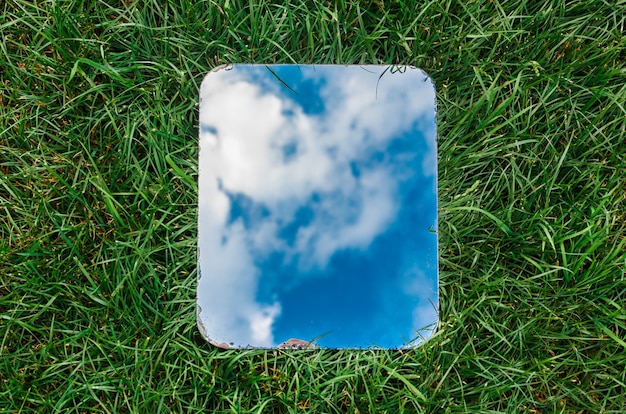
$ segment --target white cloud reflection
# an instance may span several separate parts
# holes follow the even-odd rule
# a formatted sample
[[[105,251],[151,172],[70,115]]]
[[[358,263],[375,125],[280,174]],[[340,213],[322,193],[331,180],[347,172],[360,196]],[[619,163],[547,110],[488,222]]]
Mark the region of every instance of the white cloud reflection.
[[[255,76],[268,75],[262,67],[241,66],[241,70],[221,70],[207,75],[201,89],[200,130],[199,239],[201,277],[198,289],[203,324],[211,338],[219,342],[233,341],[239,346],[270,347],[276,345],[271,326],[282,311],[277,299],[259,304],[257,296],[260,271],[257,260],[277,250],[285,253],[285,260],[296,260],[300,269],[324,268],[335,253],[347,249],[365,250],[392,222],[399,208],[397,183],[402,170],[384,159],[385,150],[393,138],[413,129],[421,114],[432,112],[434,97],[433,86],[427,85],[420,89],[421,96],[415,96],[415,90],[407,90],[404,77],[387,74],[377,81],[379,75],[355,68],[336,72],[330,77],[320,67],[306,76],[324,78],[319,92],[325,111],[311,115],[282,91],[267,86]],[[310,209],[310,220],[298,227],[293,240],[289,241],[279,234],[303,206]],[[233,196],[242,196],[261,208],[262,212],[232,219]],[[432,175],[437,161],[433,142],[428,149],[431,155],[422,157],[425,172]],[[376,162],[368,162],[377,151],[383,158]],[[416,324],[423,313],[416,311]]]

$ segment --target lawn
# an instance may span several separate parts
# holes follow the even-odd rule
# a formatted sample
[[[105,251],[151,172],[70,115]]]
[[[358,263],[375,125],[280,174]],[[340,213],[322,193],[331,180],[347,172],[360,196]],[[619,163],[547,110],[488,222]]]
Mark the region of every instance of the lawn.
[[[0,5],[0,412],[140,412],[313,412],[317,413],[436,412],[622,413],[626,411],[626,32],[626,1],[359,1],[282,3],[186,0],[58,1],[5,0]],[[195,325],[198,145],[198,89],[204,75],[216,65],[233,62],[413,64],[427,70],[437,86],[439,150],[440,330],[426,345],[412,351],[221,351],[204,342]]]

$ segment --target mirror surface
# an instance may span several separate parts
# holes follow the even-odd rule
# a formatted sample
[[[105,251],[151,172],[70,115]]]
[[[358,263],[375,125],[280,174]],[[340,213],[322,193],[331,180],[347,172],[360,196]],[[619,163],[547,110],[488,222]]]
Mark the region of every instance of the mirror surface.
[[[415,346],[432,335],[438,321],[437,171],[435,86],[429,77],[418,68],[399,66],[277,65],[238,65],[216,68],[205,77],[200,90],[199,224],[197,305],[199,330],[210,343],[223,348],[403,348]]]

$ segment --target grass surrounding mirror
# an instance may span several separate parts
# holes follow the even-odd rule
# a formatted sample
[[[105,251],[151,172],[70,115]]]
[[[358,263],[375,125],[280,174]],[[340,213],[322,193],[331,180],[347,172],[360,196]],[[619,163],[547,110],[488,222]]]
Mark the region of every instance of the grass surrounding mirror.
[[[340,2],[176,1],[5,0],[1,2],[0,40],[0,406],[3,411],[24,413],[309,412],[340,413],[395,412],[626,412],[623,397],[626,380],[625,338],[626,200],[626,130],[624,74],[624,2],[615,1],[344,1]],[[229,62],[407,64],[423,68],[437,84],[438,171],[440,276],[440,324],[435,334],[419,348],[397,351],[320,350],[305,352],[218,349],[205,342],[196,327],[198,160],[198,95],[203,78],[212,68]]]

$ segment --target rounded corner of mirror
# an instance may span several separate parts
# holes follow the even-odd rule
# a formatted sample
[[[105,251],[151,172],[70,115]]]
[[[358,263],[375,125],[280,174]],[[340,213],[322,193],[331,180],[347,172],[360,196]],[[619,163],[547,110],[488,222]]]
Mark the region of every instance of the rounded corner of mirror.
[[[438,333],[440,329],[441,321],[439,318],[430,325],[420,330],[422,332],[418,332],[418,337],[416,338],[401,349],[406,350],[416,349],[420,348],[433,339]]]
[[[436,83],[433,77],[431,74],[422,68],[418,66],[410,65],[407,66],[413,70],[419,70],[424,77],[425,78],[421,81],[424,82],[430,82],[430,83],[435,91],[437,90]]]
[[[215,67],[210,70],[208,74],[214,73],[218,72],[222,70],[230,70],[233,66],[233,64],[229,64],[222,64]]]
[[[233,64],[228,63],[230,64],[222,64],[217,66],[213,68],[207,73],[205,74],[203,80],[203,84],[212,74],[213,76],[221,71],[227,71],[232,69],[233,65]]]
[[[213,346],[222,350],[226,350],[230,349],[230,345],[228,343],[224,343],[217,341],[213,340],[208,334],[204,325],[201,318],[201,313],[198,309],[196,320],[196,325],[203,339],[207,342]]]

